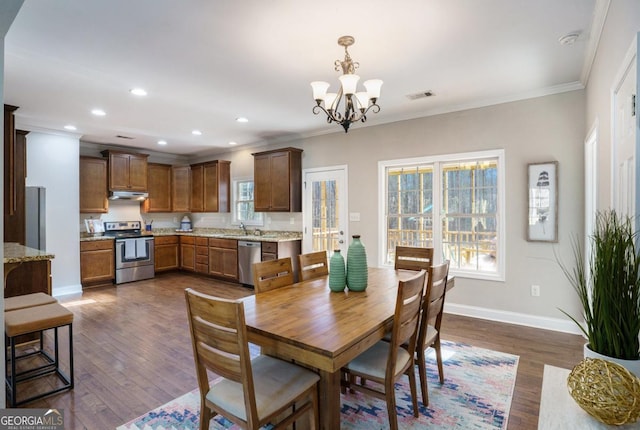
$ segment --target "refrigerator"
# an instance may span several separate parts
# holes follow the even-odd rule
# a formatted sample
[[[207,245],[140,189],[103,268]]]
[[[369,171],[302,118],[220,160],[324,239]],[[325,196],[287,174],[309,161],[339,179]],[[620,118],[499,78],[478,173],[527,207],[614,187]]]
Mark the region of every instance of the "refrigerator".
[[[25,191],[25,234],[26,232],[25,246],[44,251],[46,250],[46,189],[42,187],[28,186]]]

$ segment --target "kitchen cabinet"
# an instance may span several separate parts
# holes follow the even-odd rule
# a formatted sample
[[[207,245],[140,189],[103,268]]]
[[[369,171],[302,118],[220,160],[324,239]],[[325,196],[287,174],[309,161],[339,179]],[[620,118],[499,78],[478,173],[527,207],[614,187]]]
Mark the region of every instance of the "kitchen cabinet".
[[[107,150],[100,153],[105,157],[108,157],[108,182],[110,191],[132,191],[147,192],[147,154],[133,153],[111,150]]]
[[[301,160],[302,150],[295,148],[284,148],[282,149],[253,153],[254,159],[254,203],[256,212],[302,212],[302,195],[301,185],[302,181]]]
[[[297,256],[301,253],[301,240],[294,240],[290,241],[271,242],[265,241],[261,242],[261,261],[267,261],[282,258],[290,257],[292,261],[292,265],[294,273],[294,278],[296,282],[298,281],[299,265]]]
[[[81,281],[83,287],[96,284],[112,283],[115,276],[114,242],[111,238],[106,240],[86,241],[80,241],[80,259]]]
[[[195,237],[191,236],[180,236],[180,268],[183,270],[192,271],[196,271],[196,254]]]
[[[171,181],[171,204],[173,212],[190,212],[191,181],[190,183],[191,175],[191,166],[172,166],[171,171],[172,176]]]
[[[79,167],[80,213],[108,213],[107,179],[108,177],[107,166],[107,160],[103,158],[89,157],[81,156]]]
[[[143,202],[142,206],[143,212],[151,213],[154,212],[172,212],[172,206],[171,202],[172,192],[172,169],[171,165],[152,163],[147,163],[147,184],[148,198]]]
[[[42,292],[51,296],[51,287],[52,283],[51,274],[51,260],[39,260],[37,261],[26,261],[21,263],[9,272],[7,276],[4,294],[5,298],[33,293]]]
[[[18,108],[14,106],[4,105],[4,217],[3,221],[4,227],[4,241],[25,244],[25,189],[26,167],[26,131],[15,130],[15,118],[14,113]]]
[[[231,239],[209,238],[209,274],[225,278],[232,281],[238,281],[238,263],[237,240]]]
[[[209,245],[207,237],[195,237],[195,271],[198,273],[209,274]]]
[[[191,200],[190,204],[191,212],[230,212],[230,194],[231,190],[230,177],[230,161],[217,160],[208,162],[191,165]]]
[[[178,269],[180,268],[179,257],[179,237],[174,235],[172,236],[155,236],[154,245],[154,253],[155,259],[154,264],[156,273],[161,272]]]

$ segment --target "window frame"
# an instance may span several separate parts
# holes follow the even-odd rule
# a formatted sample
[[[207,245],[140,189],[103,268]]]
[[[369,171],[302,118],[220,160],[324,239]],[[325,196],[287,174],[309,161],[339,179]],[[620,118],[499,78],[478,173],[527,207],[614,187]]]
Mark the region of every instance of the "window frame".
[[[242,222],[246,226],[253,226],[260,227],[264,226],[264,214],[261,212],[254,212],[259,218],[259,220],[249,220],[247,221],[238,219],[238,213],[237,206],[239,199],[239,190],[240,184],[250,182],[254,183],[254,178],[237,178],[232,181],[233,187],[232,219],[232,224],[239,226]],[[253,202],[255,206],[255,194]],[[243,202],[250,200],[242,200]]]
[[[378,239],[378,264],[382,267],[392,267],[391,263],[385,262],[387,251],[387,227],[386,216],[387,194],[387,169],[429,164],[433,165],[433,206],[432,210],[433,218],[433,234],[434,260],[436,264],[441,262],[443,253],[442,238],[442,221],[443,217],[442,208],[443,191],[442,186],[442,165],[450,163],[468,162],[491,158],[497,159],[497,206],[496,219],[498,235],[495,272],[482,272],[474,270],[464,270],[456,268],[450,268],[450,275],[466,278],[500,281],[505,281],[506,271],[505,265],[506,245],[505,235],[506,227],[505,200],[506,192],[505,169],[505,154],[504,149],[491,150],[400,159],[378,161],[378,193],[379,197],[378,218],[378,229],[381,233]]]

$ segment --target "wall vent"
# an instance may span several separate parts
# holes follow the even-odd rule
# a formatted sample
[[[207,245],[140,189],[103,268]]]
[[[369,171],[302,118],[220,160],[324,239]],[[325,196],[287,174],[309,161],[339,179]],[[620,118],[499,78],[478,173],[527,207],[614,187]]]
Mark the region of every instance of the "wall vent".
[[[406,97],[411,100],[415,100],[430,97],[435,95],[432,91],[428,90],[429,91],[425,91],[417,93],[407,95]]]

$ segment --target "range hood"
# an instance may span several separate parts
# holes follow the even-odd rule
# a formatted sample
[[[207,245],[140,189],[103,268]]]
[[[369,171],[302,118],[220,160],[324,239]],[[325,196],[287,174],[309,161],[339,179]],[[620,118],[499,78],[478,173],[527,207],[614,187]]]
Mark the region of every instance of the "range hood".
[[[148,198],[148,192],[123,191],[109,191],[109,200],[135,200],[142,201]]]

